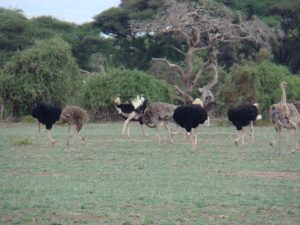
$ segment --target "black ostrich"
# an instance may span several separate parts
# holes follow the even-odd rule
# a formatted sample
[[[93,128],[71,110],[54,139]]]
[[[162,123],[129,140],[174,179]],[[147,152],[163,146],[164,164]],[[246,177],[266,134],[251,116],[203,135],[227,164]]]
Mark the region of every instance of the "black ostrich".
[[[177,107],[174,112],[173,117],[173,118],[176,123],[187,131],[188,138],[190,139],[190,135],[192,132],[193,134],[192,129],[194,129],[194,137],[191,138],[192,146],[193,150],[195,150],[197,144],[197,140],[196,129],[199,125],[200,124],[204,124],[204,123],[207,119],[207,113],[205,109],[203,108],[203,104],[201,100],[198,98],[191,104],[185,105]]]
[[[117,97],[114,101],[114,105],[119,115],[126,119],[123,127],[122,134],[124,137],[126,128],[127,128],[127,137],[129,137],[130,139],[129,123],[131,120],[135,121],[139,121],[144,136],[147,136],[143,128],[143,123],[141,118],[147,104],[147,100],[142,96],[137,96],[136,98],[131,101],[131,103],[125,104],[121,103],[121,101],[119,97]]]
[[[231,121],[238,131],[235,141],[234,141],[237,146],[239,142],[242,137],[242,145],[244,145],[244,135],[245,135],[243,127],[248,126],[250,123],[250,128],[251,142],[253,145],[254,141],[253,122],[257,120],[261,119],[261,115],[258,114],[258,104],[257,103],[253,104],[243,104],[239,106],[236,108],[232,108],[228,110],[228,117],[229,121]]]
[[[51,136],[50,131],[54,123],[60,119],[61,111],[61,109],[60,108],[47,103],[41,102],[37,102],[33,104],[31,108],[31,115],[38,120],[38,140],[40,136],[40,124],[44,124],[46,128],[48,135],[48,142],[50,146],[53,146],[54,144],[54,140]]]

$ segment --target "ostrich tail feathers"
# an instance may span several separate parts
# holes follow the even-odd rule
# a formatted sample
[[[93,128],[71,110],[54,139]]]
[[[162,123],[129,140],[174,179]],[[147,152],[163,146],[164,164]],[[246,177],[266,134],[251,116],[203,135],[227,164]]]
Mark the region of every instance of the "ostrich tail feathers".
[[[257,120],[261,120],[262,119],[262,115],[260,114],[259,114],[256,119]]]
[[[142,105],[143,105],[144,101],[145,103],[145,99],[142,95],[138,95],[136,98],[131,101],[131,102],[135,109],[136,109]]]

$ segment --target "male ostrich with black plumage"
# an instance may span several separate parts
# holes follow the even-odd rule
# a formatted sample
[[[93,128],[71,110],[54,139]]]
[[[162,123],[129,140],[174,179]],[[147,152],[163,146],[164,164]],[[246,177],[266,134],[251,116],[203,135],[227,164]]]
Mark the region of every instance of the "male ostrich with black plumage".
[[[37,102],[32,105],[31,110],[31,115],[38,120],[38,140],[40,137],[40,124],[44,124],[46,128],[48,136],[48,142],[50,146],[53,146],[55,141],[54,140],[51,136],[50,131],[54,123],[59,120],[61,113],[61,109],[58,107],[47,103],[41,102]]]
[[[195,149],[197,144],[197,140],[196,129],[199,125],[199,124],[203,124],[207,119],[207,113],[205,109],[203,108],[203,104],[201,100],[197,97],[194,102],[191,104],[189,104],[177,107],[174,112],[173,117],[173,118],[176,123],[187,131],[188,139],[190,139],[192,143],[192,147],[194,151]],[[193,131],[194,128],[194,133]]]
[[[76,138],[80,138],[81,140],[85,141],[85,138],[79,134],[80,130],[81,130],[83,125],[87,122],[89,118],[88,113],[87,111],[77,106],[69,106],[65,107],[61,114],[60,119],[60,123],[68,123],[69,129],[67,143],[67,145],[69,145],[70,131],[70,127],[71,125],[75,125],[75,133],[74,137]]]
[[[255,120],[261,119],[261,115],[258,114],[258,104],[256,103],[254,104],[243,104],[239,106],[236,108],[232,108],[228,110],[228,119],[231,121],[238,131],[235,141],[234,141],[237,146],[240,141],[241,138],[242,140],[242,145],[244,145],[244,127],[249,125],[250,123],[250,127],[251,143],[254,144],[254,137],[253,124]]]
[[[127,137],[130,138],[129,124],[130,120],[139,121],[144,136],[147,136],[143,128],[143,123],[141,119],[141,117],[146,107],[147,101],[143,96],[138,96],[129,103],[125,104],[121,102],[120,98],[118,96],[114,101],[114,106],[116,109],[119,115],[126,119],[123,126],[122,134],[124,137],[126,128],[127,128]]]

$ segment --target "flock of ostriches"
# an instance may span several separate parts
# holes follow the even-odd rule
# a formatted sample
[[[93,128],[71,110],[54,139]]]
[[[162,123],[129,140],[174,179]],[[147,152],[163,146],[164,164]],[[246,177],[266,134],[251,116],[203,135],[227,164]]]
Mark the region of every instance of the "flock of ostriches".
[[[173,122],[178,126],[177,133],[180,126],[186,130],[186,139],[190,141],[194,150],[197,144],[197,140],[196,129],[200,124],[204,124],[208,117],[207,112],[202,102],[199,98],[195,99],[191,104],[176,106],[171,104],[159,102],[155,102],[148,104],[146,99],[142,96],[138,96],[127,104],[122,103],[119,97],[114,100],[114,106],[120,116],[125,119],[122,132],[123,137],[127,133],[127,137],[130,137],[129,122],[134,120],[139,122],[144,135],[146,135],[142,125],[145,125],[151,128],[156,128],[159,144],[161,144],[160,129],[163,125],[166,129],[171,143],[173,143],[173,136],[175,132],[171,132],[170,123]],[[39,130],[40,137],[40,124],[44,124],[48,134],[48,141],[50,146],[54,145],[54,141],[50,134],[50,130],[54,123],[68,123],[69,127],[69,132],[67,144],[69,146],[70,128],[71,124],[75,126],[75,137],[85,141],[85,138],[79,134],[82,127],[88,120],[88,112],[80,107],[74,106],[68,106],[62,110],[58,107],[44,102],[36,102],[31,109],[32,116],[38,120]],[[287,103],[285,91],[287,83],[281,81],[280,86],[282,93],[281,101],[275,104],[270,107],[270,117],[273,123],[278,136],[277,140],[271,141],[271,145],[279,144],[280,150],[281,129],[285,128],[292,132],[293,139],[293,150],[297,150],[297,133],[300,123],[300,118],[299,113],[300,107],[300,102]],[[244,146],[244,140],[245,132],[244,128],[250,124],[251,143],[254,143],[253,123],[262,117],[258,112],[258,104],[243,104],[235,108],[228,109],[228,118],[236,128],[238,132],[234,141],[237,146],[240,142]]]

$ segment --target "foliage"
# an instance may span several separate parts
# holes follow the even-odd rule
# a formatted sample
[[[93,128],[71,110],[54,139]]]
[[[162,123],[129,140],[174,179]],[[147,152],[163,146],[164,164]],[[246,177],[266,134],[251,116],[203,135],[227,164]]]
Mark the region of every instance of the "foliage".
[[[271,105],[280,101],[281,97],[281,91],[278,84],[282,81],[286,81],[288,83],[287,96],[288,101],[300,99],[300,78],[291,74],[287,67],[277,65],[269,61],[265,60],[258,64],[236,65],[232,66],[223,84],[220,85],[218,99],[220,101],[218,107],[219,113],[224,115],[229,107],[236,106],[242,103],[251,103],[258,102],[260,105],[260,110],[265,113],[267,113]]]
[[[94,71],[99,72],[99,67],[101,66],[106,67],[113,63],[111,59],[111,55],[115,55],[115,48],[113,42],[109,39],[105,39],[95,35],[91,34],[92,35],[86,34],[79,39],[77,43],[73,45],[72,51],[74,54],[74,56],[77,60],[78,65],[83,69],[90,71]]]
[[[236,107],[238,105],[242,103],[255,103],[255,85],[254,87],[255,81],[255,67],[249,66],[243,66],[235,64],[231,68],[224,81],[220,86],[218,91],[219,91],[218,98],[217,96],[218,105],[217,109],[218,113],[222,115],[226,115],[227,110],[232,107]]]
[[[124,37],[128,34],[128,30],[127,28],[129,24],[129,17],[128,12],[121,8],[112,8],[110,9],[105,11],[100,14],[95,16],[94,19],[94,26],[100,28],[102,32],[108,35],[116,36],[120,37]]]
[[[248,17],[259,16],[266,23],[270,26],[281,27],[285,32],[286,37],[282,41],[280,49],[274,48],[273,51],[276,60],[283,64],[287,64],[293,73],[299,73],[300,69],[299,61],[300,59],[300,37],[299,33],[300,29],[300,0],[287,0],[283,1],[279,0],[250,0],[246,1],[232,0],[215,0],[221,2],[230,7],[233,11],[246,12]]]
[[[154,101],[171,102],[172,94],[173,94],[169,85],[165,82],[161,80],[157,80],[144,72],[136,70],[124,70],[110,69],[106,75],[99,74],[91,77],[87,80],[85,88],[84,103],[85,107],[90,110],[95,117],[102,115],[97,115],[98,111],[108,110],[112,108],[113,101],[116,97],[120,97],[123,102],[127,102],[134,98],[138,95],[142,95],[146,97],[149,102]]]
[[[265,61],[256,66],[256,94],[258,102],[261,104],[262,110],[267,111],[271,105],[280,101],[281,97],[281,92],[279,88],[279,84],[281,81],[285,81],[288,83],[288,87],[286,91],[287,93],[287,100],[289,101],[293,100],[300,99],[300,78],[292,75],[289,71],[287,67],[281,66],[275,64],[270,62]]]
[[[9,60],[16,51],[24,48],[32,44],[33,40],[32,39],[32,31],[30,22],[26,18],[20,11],[16,10],[11,10],[0,8],[0,68],[8,60]]]
[[[21,109],[25,109],[36,99],[47,101],[61,106],[71,102],[75,102],[80,92],[80,84],[79,69],[74,59],[71,54],[70,46],[61,39],[56,37],[45,41],[36,41],[34,45],[30,48],[16,53],[14,57],[4,65],[3,72],[0,78],[0,93],[4,101],[9,107],[17,110]]]

